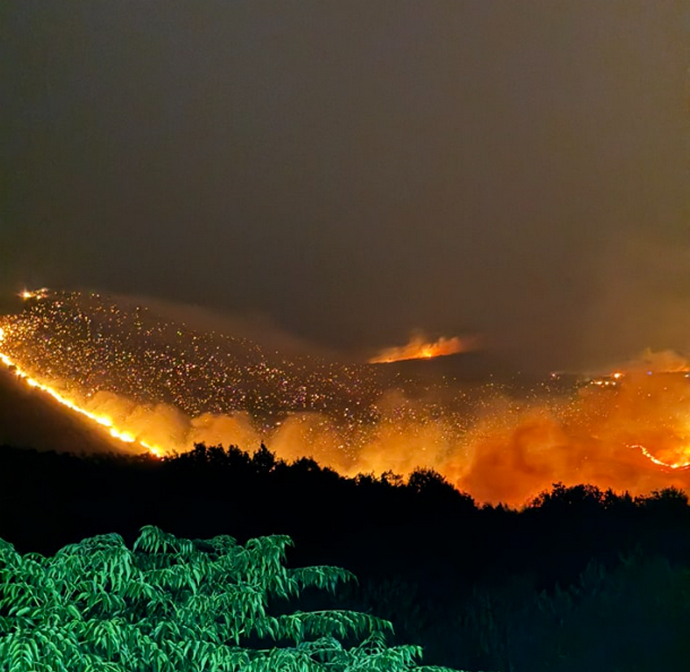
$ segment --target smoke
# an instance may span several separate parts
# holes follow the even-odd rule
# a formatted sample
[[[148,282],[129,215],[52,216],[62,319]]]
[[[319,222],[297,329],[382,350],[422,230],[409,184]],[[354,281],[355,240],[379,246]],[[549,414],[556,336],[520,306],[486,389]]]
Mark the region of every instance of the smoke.
[[[625,368],[633,371],[637,373],[650,371],[654,372],[673,373],[686,372],[690,371],[687,359],[678,353],[672,350],[654,351],[648,348],[637,358],[631,361]]]
[[[435,407],[428,398],[412,400],[396,389],[386,392],[376,403],[378,414],[371,422],[344,425],[321,413],[295,413],[274,424],[263,424],[245,412],[228,415],[206,414],[193,418],[168,405],[143,406],[103,391],[85,402],[91,412],[107,414],[139,438],[171,452],[190,448],[196,442],[237,446],[253,452],[263,442],[281,458],[290,461],[306,455],[344,474],[395,472],[408,476],[416,467],[429,467],[438,471],[459,489],[470,493],[477,501],[520,505],[558,481],[570,485],[585,483],[640,494],[672,485],[683,488],[690,486],[690,472],[682,468],[690,458],[690,385],[684,375],[667,371],[685,370],[688,362],[676,353],[646,353],[620,377],[595,380],[568,393],[512,396],[498,393],[479,399],[469,415],[460,416],[449,411],[440,398]],[[660,462],[652,462],[644,451]]]
[[[643,448],[667,464],[685,465],[690,459],[690,391],[685,377],[654,373],[632,372],[614,386],[592,385],[582,388],[576,394],[547,402],[543,400],[524,405],[517,414],[494,416],[476,424],[468,437],[469,451],[459,459],[454,454],[440,470],[459,486],[481,501],[521,503],[558,481],[567,484],[590,483],[600,487],[639,494],[672,485],[687,487],[690,481],[689,472],[652,463],[644,454]]]
[[[653,237],[632,231],[622,237],[619,232],[602,242],[596,265],[592,272],[592,281],[596,287],[596,296],[585,308],[582,335],[582,364],[590,366],[630,357],[648,347],[656,353],[672,350],[685,350],[689,347],[690,317],[688,306],[690,287],[687,270],[690,259],[690,246],[687,241],[663,236],[665,227],[660,222]]]
[[[115,295],[108,293],[119,305],[132,307],[137,306],[145,306],[150,309],[159,317],[186,325],[193,325],[195,330],[231,334],[236,338],[245,339],[260,346],[266,354],[279,353],[283,356],[299,357],[304,356],[312,357],[316,356],[326,359],[342,358],[342,354],[307,339],[298,336],[285,330],[268,314],[257,312],[231,314],[227,312],[220,313],[204,306],[170,301],[149,296]]]
[[[369,359],[369,363],[389,363],[413,359],[426,359],[466,352],[478,347],[478,339],[474,337],[461,338],[456,336],[451,338],[441,337],[435,341],[429,341],[421,332],[413,333],[407,345],[385,348],[373,357]]]
[[[261,412],[207,413],[191,416],[172,404],[143,402],[109,391],[88,392],[88,374],[106,369],[110,361],[127,361],[134,345],[110,339],[107,352],[118,356],[102,360],[103,347],[87,339],[89,358],[78,352],[84,342],[67,329],[74,315],[85,317],[89,302],[75,296],[77,313],[66,311],[66,299],[54,305],[37,303],[46,310],[38,314],[55,322],[49,350],[43,349],[46,339],[37,339],[26,314],[14,321],[7,319],[5,345],[27,355],[37,370],[44,370],[41,383],[13,365],[18,379],[48,395],[122,440],[125,452],[152,445],[167,453],[187,450],[197,443],[235,445],[252,452],[263,442],[281,458],[290,461],[306,455],[347,475],[390,470],[405,475],[420,467],[431,467],[481,502],[520,504],[559,481],[569,485],[584,483],[640,494],[671,485],[686,488],[690,479],[690,384],[685,372],[690,370],[687,358],[671,350],[647,351],[609,374],[582,381],[555,379],[523,392],[486,382],[481,385],[462,384],[444,375],[433,381],[425,376],[413,382],[398,374],[367,382],[363,377],[375,367],[327,367],[318,374],[310,370],[291,381],[326,391],[324,411],[277,412],[282,387],[268,389]],[[146,341],[146,347],[163,354],[169,376],[150,386],[157,370],[145,361],[135,370],[143,399],[162,399],[173,374],[184,379],[188,369],[179,365],[185,351],[183,341],[173,350],[166,327],[161,344]],[[201,388],[180,386],[174,399],[196,394],[201,403],[186,407],[207,410],[202,401],[224,369],[212,369]],[[255,367],[286,385],[291,362],[283,359],[283,367]],[[123,311],[106,302],[108,313],[117,315],[110,334],[120,333],[129,322]],[[114,390],[122,375],[130,376],[129,366],[112,377]],[[67,380],[77,364],[80,375]],[[8,368],[14,360],[2,355]]]

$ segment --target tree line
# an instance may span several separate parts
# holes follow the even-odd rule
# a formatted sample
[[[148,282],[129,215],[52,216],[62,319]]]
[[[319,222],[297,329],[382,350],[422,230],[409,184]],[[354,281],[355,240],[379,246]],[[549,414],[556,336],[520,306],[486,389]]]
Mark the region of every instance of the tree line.
[[[131,545],[144,525],[154,525],[183,538],[208,538],[229,534],[241,541],[267,535],[289,535],[296,544],[287,553],[288,566],[335,565],[357,574],[360,583],[341,587],[332,603],[390,620],[395,628],[394,644],[413,642],[424,646],[425,662],[470,670],[616,670],[686,669],[687,651],[684,634],[689,627],[690,509],[685,493],[671,488],[638,498],[582,484],[571,488],[556,484],[520,510],[479,504],[431,470],[418,469],[407,480],[393,473],[346,478],[306,457],[287,464],[263,446],[254,452],[199,444],[191,451],[159,462],[148,457],[94,456],[37,452],[4,446],[0,451],[0,536],[21,551],[54,554],[60,547],[99,534],[118,533]]]

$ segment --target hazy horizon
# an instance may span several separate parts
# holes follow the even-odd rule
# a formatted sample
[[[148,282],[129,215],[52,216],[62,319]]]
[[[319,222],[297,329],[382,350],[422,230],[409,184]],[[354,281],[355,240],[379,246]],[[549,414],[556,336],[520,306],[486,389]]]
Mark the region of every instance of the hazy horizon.
[[[467,0],[355,0],[342,5],[305,0],[297,4],[242,0],[230,3],[161,1],[130,3],[9,1],[2,8],[0,108],[3,116],[0,209],[0,296],[41,285],[140,296],[208,309],[235,319],[262,320],[280,333],[322,349],[353,356],[404,343],[418,329],[433,337],[478,336],[489,355],[524,370],[582,369],[632,357],[646,348],[686,350],[690,342],[688,128],[688,5],[680,0],[591,0],[477,3]]]

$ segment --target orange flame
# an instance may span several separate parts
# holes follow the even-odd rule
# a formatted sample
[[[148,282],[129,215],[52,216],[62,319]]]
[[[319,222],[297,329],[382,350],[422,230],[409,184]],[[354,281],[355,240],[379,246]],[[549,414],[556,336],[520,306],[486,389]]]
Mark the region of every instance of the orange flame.
[[[351,426],[338,425],[326,414],[315,412],[291,413],[272,428],[260,423],[246,410],[226,415],[208,413],[192,418],[175,407],[162,404],[142,405],[104,390],[83,398],[78,392],[57,391],[34,373],[13,369],[27,385],[44,390],[59,403],[100,424],[125,443],[141,445],[153,454],[189,449],[196,442],[247,447],[263,441],[282,459],[292,460],[307,455],[344,474],[396,472],[409,475],[417,466],[433,467],[459,489],[470,493],[477,501],[521,505],[556,482],[572,485],[585,483],[641,495],[670,485],[690,490],[690,378],[681,373],[687,369],[686,361],[672,353],[646,353],[643,360],[558,392],[548,387],[524,397],[492,386],[478,390],[477,407],[469,400],[468,410],[454,410],[455,388],[430,389],[426,398],[408,398],[400,388],[383,389],[375,404],[376,420],[354,420]],[[382,352],[374,361],[396,361],[414,356],[424,358],[468,350],[468,339],[443,339],[429,344],[419,335],[407,346]],[[0,351],[0,363],[15,368],[15,361]],[[12,341],[12,326],[0,335]]]
[[[419,334],[412,336],[408,344],[402,346],[386,348],[370,359],[368,363],[387,363],[415,359],[427,359],[454,354],[471,350],[475,345],[471,339],[456,337],[448,338],[442,337],[434,342],[426,342],[423,336]]]
[[[47,297],[50,290],[45,287],[37,290],[31,290],[25,289],[21,292],[19,294],[20,297],[25,300],[34,299],[43,299]]]
[[[5,353],[0,352],[0,362],[12,369],[17,377],[25,382],[29,387],[41,390],[49,395],[60,404],[98,424],[108,429],[110,436],[128,444],[137,443],[147,450],[153,456],[160,457],[162,453],[160,448],[139,440],[130,432],[116,428],[111,417],[104,415],[97,415],[83,408],[52,387],[35,379],[27,372],[21,368]],[[4,328],[0,328],[0,343],[4,340],[5,336]]]
[[[637,444],[630,447],[633,448],[638,448],[644,456],[656,465],[665,467],[674,470],[685,470],[690,468],[690,461],[685,461],[667,462],[656,457],[649,452],[646,447],[640,444]]]

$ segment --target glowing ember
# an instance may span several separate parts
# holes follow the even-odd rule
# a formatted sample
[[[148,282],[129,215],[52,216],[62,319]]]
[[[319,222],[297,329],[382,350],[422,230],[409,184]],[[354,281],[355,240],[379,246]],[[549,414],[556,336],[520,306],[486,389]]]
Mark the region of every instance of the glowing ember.
[[[15,375],[26,383],[29,387],[41,390],[49,395],[60,404],[108,429],[111,436],[125,443],[138,443],[156,457],[161,457],[161,449],[156,446],[152,446],[143,442],[137,442],[136,438],[132,433],[118,429],[113,424],[113,420],[107,416],[94,414],[81,407],[50,386],[37,380],[21,368],[5,353],[0,352],[0,361],[8,367],[12,368]],[[0,327],[0,344],[5,338],[5,330]]]
[[[416,359],[427,359],[460,353],[473,349],[474,343],[469,339],[462,339],[458,337],[447,338],[443,337],[434,342],[428,342],[420,335],[416,335],[411,338],[409,343],[403,346],[386,348],[377,355],[369,359],[369,363],[390,363],[400,361]]]
[[[26,300],[33,299],[46,299],[50,290],[47,288],[42,288],[37,290],[30,290],[24,289],[19,295],[22,299]]]
[[[263,442],[282,459],[293,460],[307,455],[344,474],[393,472],[406,475],[419,466],[432,468],[479,501],[520,505],[558,481],[568,486],[584,483],[640,495],[671,486],[690,490],[690,381],[686,376],[687,360],[673,353],[645,353],[641,359],[597,378],[558,373],[527,390],[491,380],[469,384],[444,375],[434,380],[391,367],[344,364],[307,358],[291,359],[266,354],[257,344],[215,332],[196,330],[153,313],[149,308],[99,295],[53,291],[37,294],[18,315],[0,316],[0,360],[30,386],[44,390],[58,402],[107,429],[124,444],[141,446],[153,454],[187,450],[197,443],[235,445],[250,451]],[[467,339],[443,339],[431,344],[418,337],[407,346],[382,353],[375,361],[433,357],[469,349]]]

